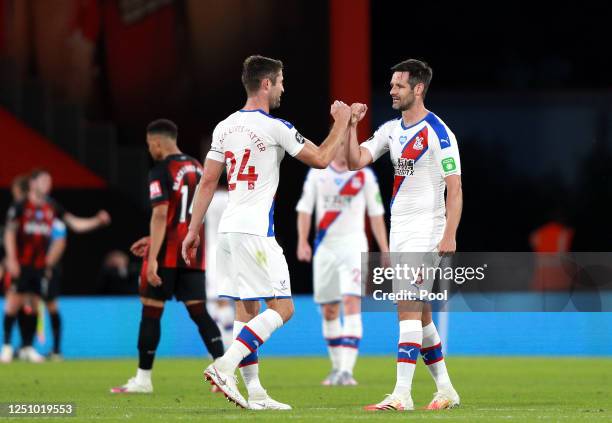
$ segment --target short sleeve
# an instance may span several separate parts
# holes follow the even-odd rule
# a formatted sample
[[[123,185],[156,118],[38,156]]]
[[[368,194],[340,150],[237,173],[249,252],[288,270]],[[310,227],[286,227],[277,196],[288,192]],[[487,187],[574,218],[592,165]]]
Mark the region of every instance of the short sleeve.
[[[207,154],[206,158],[220,162],[225,162],[225,155],[222,142],[221,141],[222,135],[222,131],[218,124],[213,133],[211,148]]]
[[[66,224],[61,220],[56,218],[53,222],[52,226],[51,237],[51,242],[61,239],[65,239],[67,234]]]
[[[162,163],[158,163],[149,173],[149,195],[151,206],[154,207],[160,204],[166,203],[169,201],[169,197],[166,170]]]
[[[377,216],[384,215],[385,211],[377,179],[374,173],[370,168],[365,168],[365,184],[364,186],[366,202],[367,212],[368,216]]]
[[[16,224],[23,214],[23,203],[13,203],[9,208],[7,212],[6,221],[6,226],[9,227],[13,226]]]
[[[360,144],[360,146],[366,148],[371,154],[374,162],[379,159],[382,155],[389,151],[389,135],[387,129],[387,125],[385,124],[380,127],[369,139],[364,142]]]
[[[440,173],[443,178],[453,175],[461,175],[461,166],[458,145],[455,135],[450,131],[435,131],[435,135],[433,138],[431,145],[436,165]]]
[[[308,173],[304,183],[301,197],[296,206],[296,211],[311,214],[313,213],[314,208],[316,201],[316,180],[314,170],[311,169]]]
[[[304,147],[305,139],[292,124],[281,119],[275,119],[277,124],[275,126],[275,140],[290,156],[295,157]]]

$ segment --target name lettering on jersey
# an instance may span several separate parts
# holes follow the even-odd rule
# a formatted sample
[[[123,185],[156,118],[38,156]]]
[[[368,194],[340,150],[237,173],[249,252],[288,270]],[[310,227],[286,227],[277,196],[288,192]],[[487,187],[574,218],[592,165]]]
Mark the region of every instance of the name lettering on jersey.
[[[190,165],[185,165],[180,168],[176,174],[174,180],[172,189],[175,191],[178,191],[182,185],[182,181],[185,174],[190,173],[197,173],[201,176],[203,171],[198,167],[192,164],[188,164]],[[153,195],[151,194],[151,195],[153,199]],[[161,188],[160,193],[161,195]],[[158,181],[153,181],[156,182]]]
[[[161,183],[157,180],[151,182],[149,187],[150,193],[150,198],[153,199],[162,196]]]
[[[219,143],[222,144],[227,136],[236,133],[240,133],[245,134],[248,136],[258,149],[261,152],[265,151],[266,149],[264,141],[249,127],[242,125],[239,125],[230,127],[220,136]]]
[[[401,157],[393,163],[395,170],[395,176],[410,176],[414,175],[414,163],[415,163],[414,159],[409,159]]]

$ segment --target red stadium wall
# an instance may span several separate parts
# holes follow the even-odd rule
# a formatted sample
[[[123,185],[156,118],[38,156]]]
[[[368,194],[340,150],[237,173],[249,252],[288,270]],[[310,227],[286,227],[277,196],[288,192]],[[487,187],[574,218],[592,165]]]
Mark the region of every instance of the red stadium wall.
[[[2,153],[0,157],[0,187],[5,188],[9,187],[15,175],[26,173],[35,168],[43,168],[49,171],[53,177],[55,188],[106,188],[106,182],[73,159],[68,155],[52,144],[52,142],[26,126],[5,110],[0,107],[0,128],[2,128]]]

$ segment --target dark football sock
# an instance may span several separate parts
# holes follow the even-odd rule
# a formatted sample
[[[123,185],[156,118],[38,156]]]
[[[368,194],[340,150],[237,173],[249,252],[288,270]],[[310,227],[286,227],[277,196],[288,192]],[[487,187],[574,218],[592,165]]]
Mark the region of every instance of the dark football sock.
[[[10,344],[11,342],[11,338],[12,330],[14,323],[16,319],[15,315],[4,314],[3,326],[4,340],[4,344]]]
[[[138,339],[139,361],[138,369],[151,370],[153,366],[155,355],[160,339],[161,332],[160,323],[161,316],[163,312],[163,308],[159,307],[147,306],[143,306]]]
[[[32,346],[36,330],[38,318],[38,314],[33,310],[29,313],[26,313],[24,317],[23,330],[22,336],[23,342],[23,347]]]
[[[207,349],[214,359],[218,358],[224,354],[223,340],[219,329],[216,323],[209,314],[205,307],[204,303],[197,303],[186,306],[191,318],[197,326],[201,337],[205,344]]]
[[[53,354],[60,354],[61,330],[61,318],[58,312],[50,313],[51,326],[53,337]]]

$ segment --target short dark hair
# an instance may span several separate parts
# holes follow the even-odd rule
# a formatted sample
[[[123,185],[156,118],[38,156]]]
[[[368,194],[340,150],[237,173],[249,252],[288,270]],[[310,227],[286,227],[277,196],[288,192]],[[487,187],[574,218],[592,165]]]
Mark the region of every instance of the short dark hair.
[[[13,180],[11,184],[12,187],[16,186],[22,193],[27,193],[29,190],[29,183],[30,177],[29,179],[28,175],[21,174],[16,176]]]
[[[176,140],[178,136],[178,128],[176,124],[172,121],[167,119],[158,119],[149,123],[146,130],[147,134],[154,135],[159,135],[166,136],[174,140]]]
[[[433,73],[432,69],[426,62],[415,59],[408,59],[391,67],[391,71],[396,72],[409,72],[409,83],[412,88],[419,83],[423,83],[424,85],[423,97],[424,97],[428,89],[432,79]]]
[[[243,64],[242,78],[242,82],[248,95],[257,91],[258,91],[262,80],[265,79],[270,79],[273,85],[275,85],[278,76],[283,67],[282,61],[258,55],[253,55],[246,58]]]
[[[50,175],[50,172],[43,168],[35,168],[30,172],[29,177],[30,180],[33,180],[37,178],[42,175],[46,175],[44,174]]]

